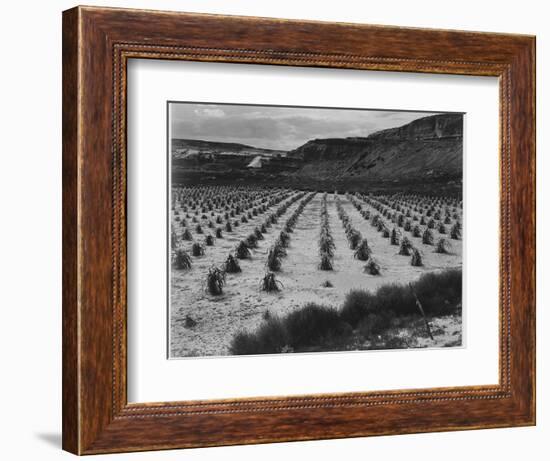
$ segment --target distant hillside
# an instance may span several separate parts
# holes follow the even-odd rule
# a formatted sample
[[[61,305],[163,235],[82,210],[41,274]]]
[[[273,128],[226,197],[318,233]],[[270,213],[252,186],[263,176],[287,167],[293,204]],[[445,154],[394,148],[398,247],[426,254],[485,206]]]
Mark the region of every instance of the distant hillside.
[[[347,178],[383,181],[398,181],[415,179],[462,178],[463,116],[459,114],[442,114],[422,118],[400,127],[383,130],[364,138],[315,139],[288,153],[289,157],[302,160],[302,167],[293,175],[317,180],[334,178],[343,179]]]
[[[409,190],[422,190],[435,193],[460,193],[462,186],[463,131],[463,116],[459,114],[440,114],[419,119],[399,127],[379,131],[366,137],[315,139],[290,152],[257,148],[241,144],[179,139],[172,140],[172,162],[173,181],[195,183],[212,181],[217,183],[254,182],[322,189],[370,190],[405,187]]]
[[[177,160],[182,159],[192,159],[196,157],[226,155],[230,155],[253,157],[259,155],[270,157],[285,154],[285,151],[258,148],[238,143],[229,143],[200,140],[178,139],[172,139],[172,149],[173,159]]]
[[[289,173],[300,167],[295,160],[287,160],[286,151],[258,148],[244,144],[182,139],[172,139],[172,165],[173,181],[186,181],[199,182],[205,180],[218,180],[223,177],[229,180],[244,180],[252,176],[267,176],[271,178],[284,172]]]

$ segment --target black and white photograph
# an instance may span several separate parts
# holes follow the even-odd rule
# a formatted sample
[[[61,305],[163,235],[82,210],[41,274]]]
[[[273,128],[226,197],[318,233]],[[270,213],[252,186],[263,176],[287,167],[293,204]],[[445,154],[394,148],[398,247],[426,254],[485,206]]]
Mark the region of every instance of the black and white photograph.
[[[168,102],[168,155],[170,192],[168,216],[169,242],[169,358],[242,355],[456,347],[462,346],[463,114],[362,109]]]
[[[4,43],[0,191],[2,201],[2,335],[2,460],[67,461],[71,455],[137,461],[331,461],[364,457],[408,461],[466,461],[487,453],[497,461],[545,460],[550,438],[550,334],[550,238],[550,146],[550,92],[543,83],[550,77],[550,31],[546,3],[532,0],[516,3],[467,1],[317,2],[232,0],[87,0],[84,4],[64,0],[45,2],[4,2],[1,32]]]

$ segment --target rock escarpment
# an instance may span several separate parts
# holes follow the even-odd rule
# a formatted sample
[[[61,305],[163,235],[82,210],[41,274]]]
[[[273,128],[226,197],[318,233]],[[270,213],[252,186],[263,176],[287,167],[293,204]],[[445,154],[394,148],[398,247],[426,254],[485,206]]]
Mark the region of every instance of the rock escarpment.
[[[397,181],[427,178],[431,179],[442,178],[462,178],[463,126],[463,114],[440,114],[419,119],[400,127],[379,131],[363,138],[347,138],[315,139],[288,153],[288,157],[302,161],[302,166],[294,175],[317,179],[337,178],[342,179],[347,177],[356,179]]]

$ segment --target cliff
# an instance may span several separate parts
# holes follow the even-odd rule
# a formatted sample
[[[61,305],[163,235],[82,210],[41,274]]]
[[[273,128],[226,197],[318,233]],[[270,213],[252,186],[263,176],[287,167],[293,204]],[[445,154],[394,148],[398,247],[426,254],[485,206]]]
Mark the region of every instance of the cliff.
[[[379,190],[398,189],[415,190],[430,194],[459,193],[462,187],[463,129],[463,114],[440,114],[419,119],[403,126],[379,131],[366,137],[315,139],[290,152],[263,149],[241,144],[179,139],[172,139],[172,178],[174,182],[191,184],[208,182],[217,183],[261,183],[322,190]]]
[[[288,157],[301,160],[302,166],[294,175],[313,179],[348,178],[382,181],[386,180],[397,181],[427,178],[433,179],[440,178],[459,179],[462,175],[463,114],[440,114],[419,119],[400,127],[379,131],[363,138],[319,139],[312,140],[295,150],[288,153]]]

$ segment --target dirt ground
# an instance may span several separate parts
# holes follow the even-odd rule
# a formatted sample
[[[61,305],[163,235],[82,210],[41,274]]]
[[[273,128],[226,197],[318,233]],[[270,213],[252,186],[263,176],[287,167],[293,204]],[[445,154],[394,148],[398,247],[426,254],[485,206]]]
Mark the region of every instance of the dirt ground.
[[[296,208],[300,201],[294,203],[258,243],[258,248],[252,251],[252,259],[239,260],[243,272],[228,275],[222,296],[210,296],[204,289],[206,274],[212,264],[220,266],[237,243],[263,222],[268,213],[258,216],[216,240],[214,247],[206,247],[205,256],[193,257],[193,267],[189,270],[173,270],[171,278],[170,357],[228,355],[231,338],[239,331],[250,331],[259,326],[266,312],[281,316],[311,301],[336,307],[341,305],[347,292],[355,288],[374,290],[382,284],[393,283],[405,283],[417,279],[422,273],[462,266],[462,241],[449,240],[452,246],[451,254],[435,254],[433,246],[423,245],[420,238],[414,238],[407,234],[423,255],[424,267],[410,266],[410,256],[398,256],[398,247],[392,245],[364,219],[344,195],[338,197],[354,225],[368,241],[381,268],[381,275],[373,276],[363,272],[364,262],[354,259],[336,210],[334,195],[329,195],[327,201],[330,224],[336,247],[333,271],[318,271],[319,257],[318,242],[322,193],[318,193],[304,209],[292,234],[287,256],[283,259],[281,271],[275,274],[284,287],[277,293],[266,293],[259,290],[260,281],[265,271],[267,251],[276,239],[286,220]],[[439,347],[453,344],[448,335],[456,339],[461,321],[436,319],[438,328],[442,328],[445,334],[440,334],[429,344],[419,340],[416,347]],[[448,329],[445,322],[453,324],[452,332],[445,333]],[[333,286],[327,289],[321,285],[328,280]],[[185,246],[188,250],[193,242],[185,242]]]

